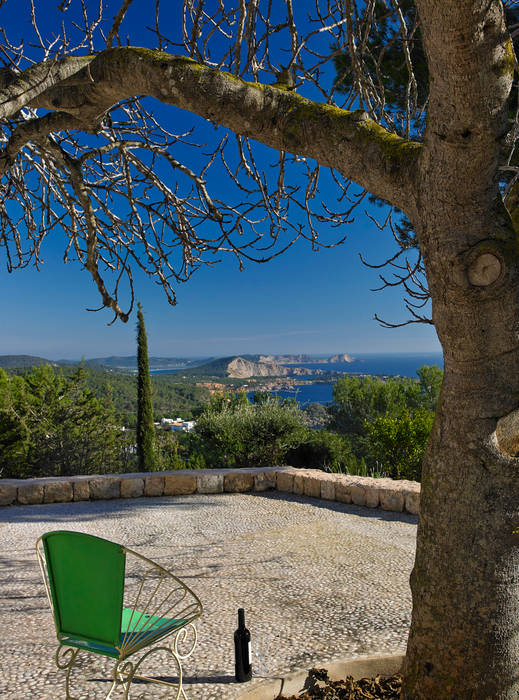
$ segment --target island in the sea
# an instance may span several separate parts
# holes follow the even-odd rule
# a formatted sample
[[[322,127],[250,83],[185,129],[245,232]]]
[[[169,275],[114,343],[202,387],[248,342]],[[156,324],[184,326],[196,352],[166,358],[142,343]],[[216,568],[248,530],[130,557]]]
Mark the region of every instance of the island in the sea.
[[[287,355],[258,355],[258,362],[265,363],[275,363],[279,365],[294,364],[322,364],[349,363],[354,361],[354,358],[345,353],[342,354],[338,354],[327,357],[315,357],[307,354]]]

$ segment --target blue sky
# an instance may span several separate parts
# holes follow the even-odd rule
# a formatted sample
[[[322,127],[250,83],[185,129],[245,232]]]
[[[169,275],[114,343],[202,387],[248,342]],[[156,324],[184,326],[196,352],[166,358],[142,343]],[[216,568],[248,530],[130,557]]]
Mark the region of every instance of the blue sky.
[[[317,353],[404,352],[430,352],[440,350],[434,329],[429,326],[415,324],[398,329],[383,329],[373,318],[374,313],[393,322],[406,319],[400,290],[369,291],[377,285],[377,273],[361,265],[358,254],[361,250],[369,260],[378,261],[393,250],[390,233],[380,231],[362,214],[350,225],[347,242],[336,248],[312,252],[309,245],[299,245],[273,261],[261,265],[249,263],[241,273],[233,259],[228,259],[213,268],[203,268],[178,289],[178,305],[171,308],[162,292],[150,279],[137,277],[136,294],[144,308],[151,354],[166,356],[299,352]],[[108,327],[112,314],[106,311],[88,312],[85,308],[98,306],[97,291],[87,274],[74,263],[64,265],[57,253],[48,257],[40,272],[30,269],[0,274],[0,295],[4,300],[0,354],[33,354],[56,359],[101,356],[113,354],[133,354],[135,349],[135,314],[126,325],[119,322]]]
[[[369,289],[378,286],[377,271],[364,267],[358,258],[361,251],[370,262],[377,263],[396,252],[390,231],[381,231],[362,213],[366,207],[381,220],[384,211],[367,204],[357,209],[355,222],[334,236],[338,238],[347,233],[347,242],[336,248],[312,252],[308,243],[299,242],[282,256],[266,264],[248,263],[242,273],[231,257],[212,267],[198,270],[188,283],[177,287],[178,306],[172,308],[152,279],[135,274],[135,298],[141,301],[146,317],[150,354],[163,356],[222,355],[245,353],[293,353],[432,352],[441,350],[433,327],[415,324],[399,329],[383,329],[373,318],[375,313],[392,322],[405,321],[406,313],[399,288],[373,294]],[[0,354],[33,354],[55,359],[101,356],[116,354],[129,355],[135,353],[135,312],[127,324],[106,325],[113,318],[109,311],[93,313],[85,309],[99,306],[98,293],[88,274],[75,263],[62,264],[63,244],[58,232],[53,232],[46,241],[43,253],[45,263],[41,270],[27,269],[7,274],[4,260],[0,257],[0,295],[3,300]],[[156,106],[163,123],[178,132],[192,125],[193,117],[172,107]],[[0,19],[5,23],[14,18],[21,37],[24,26],[19,14],[11,15],[18,3],[8,2],[0,11]],[[326,203],[331,196],[325,183],[319,195]],[[137,29],[136,16],[129,19],[130,28]],[[196,156],[189,156],[191,167],[197,168]],[[216,183],[214,187],[225,187],[225,183]]]

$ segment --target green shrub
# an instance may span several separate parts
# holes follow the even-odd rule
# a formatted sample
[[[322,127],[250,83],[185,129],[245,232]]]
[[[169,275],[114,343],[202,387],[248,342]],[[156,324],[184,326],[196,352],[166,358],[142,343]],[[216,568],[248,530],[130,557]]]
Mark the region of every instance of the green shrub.
[[[0,468],[2,477],[22,478],[36,476],[61,476],[79,474],[105,473],[119,468],[120,444],[123,436],[116,427],[110,400],[99,401],[85,385],[85,372],[81,367],[68,377],[45,366],[19,377],[8,378],[4,372],[0,378]]]
[[[203,446],[199,437],[191,433],[171,431],[158,430],[156,436],[155,444],[157,457],[158,470],[200,469],[206,467],[206,463]]]
[[[346,467],[351,460],[352,455],[350,443],[345,437],[336,433],[320,430],[307,430],[301,442],[287,453],[287,460],[290,465],[300,467],[324,469],[328,471],[335,471]]]
[[[304,429],[300,410],[294,405],[287,405],[274,398],[268,398],[256,404],[251,404],[243,394],[235,397],[217,397],[202,413],[196,422],[196,434],[200,440],[199,447],[208,465],[212,467],[258,467],[278,464],[283,462],[288,449],[298,443],[304,433]]]
[[[366,421],[365,425],[367,450],[370,458],[380,464],[382,469],[393,478],[421,480],[421,468],[429,434],[431,430],[434,418],[434,412],[421,409],[412,414],[406,409],[397,416],[387,415],[379,417],[370,422]]]
[[[444,372],[436,366],[422,366],[418,371],[418,380],[400,377],[391,378],[384,380],[372,377],[342,377],[336,383],[333,390],[333,400],[328,409],[331,419],[331,428],[348,435],[365,435],[365,421],[371,422],[379,417],[390,415],[396,417],[406,410],[412,413],[422,410],[434,412],[439,397]]]
[[[353,442],[348,438],[337,433],[321,430],[313,430],[309,429],[300,444],[288,451],[286,458],[289,465],[297,467],[320,469],[333,473],[378,477],[385,475],[379,468],[369,468],[364,457],[358,455],[359,449],[355,446],[358,441]]]

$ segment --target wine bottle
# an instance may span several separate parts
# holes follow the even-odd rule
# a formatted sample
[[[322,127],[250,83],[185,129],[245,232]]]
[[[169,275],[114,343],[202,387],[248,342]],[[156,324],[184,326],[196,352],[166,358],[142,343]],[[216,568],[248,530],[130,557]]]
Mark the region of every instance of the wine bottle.
[[[237,682],[242,682],[249,681],[252,675],[251,652],[251,639],[249,630],[245,627],[245,619],[244,608],[238,609],[238,627],[234,634],[235,658],[235,676]]]

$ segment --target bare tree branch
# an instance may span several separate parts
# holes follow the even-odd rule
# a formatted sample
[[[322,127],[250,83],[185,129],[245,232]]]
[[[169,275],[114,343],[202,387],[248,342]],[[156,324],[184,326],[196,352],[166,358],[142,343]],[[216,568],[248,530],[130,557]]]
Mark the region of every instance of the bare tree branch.
[[[415,174],[422,147],[420,140],[428,98],[415,48],[420,39],[419,17],[398,0],[318,0],[304,7],[289,0],[274,5],[270,0],[234,1],[182,0],[176,24],[169,4],[150,3],[149,17],[139,17],[139,26],[149,26],[150,48],[112,45],[130,42],[137,6],[130,0],[89,3],[79,0],[56,3],[55,30],[49,33],[51,6],[41,27],[37,2],[24,0],[31,18],[32,35],[12,42],[8,25],[0,30],[0,53],[5,67],[0,69],[0,241],[9,269],[40,262],[42,240],[56,227],[66,235],[65,259],[77,258],[89,270],[105,304],[121,319],[128,317],[117,298],[127,293],[131,309],[135,266],[158,279],[171,303],[176,303],[175,288],[202,265],[213,264],[221,253],[231,253],[241,267],[247,260],[266,261],[304,237],[314,248],[340,243],[366,191],[406,212],[412,220],[416,215]],[[215,143],[202,145],[195,132],[177,133],[162,124],[146,96],[200,115],[215,124]],[[405,241],[395,234],[397,256],[386,261],[395,275],[381,275],[382,286],[399,284],[408,295],[410,305],[421,302],[426,291],[421,268],[404,259],[408,252]],[[388,82],[388,70],[394,70],[407,89],[397,97]],[[519,129],[510,129],[506,142],[509,169]],[[439,11],[430,0],[419,0],[420,11],[430,14]],[[217,192],[222,175],[228,176],[229,188],[225,200]],[[507,170],[508,196],[515,171]],[[384,223],[395,235],[390,216]],[[330,232],[335,228],[341,232],[330,241]],[[272,149],[267,155],[257,142]]]
[[[116,16],[115,16],[113,24],[108,34],[106,41],[106,48],[112,48],[113,40],[118,33],[119,29],[124,18],[133,0],[124,0]]]

